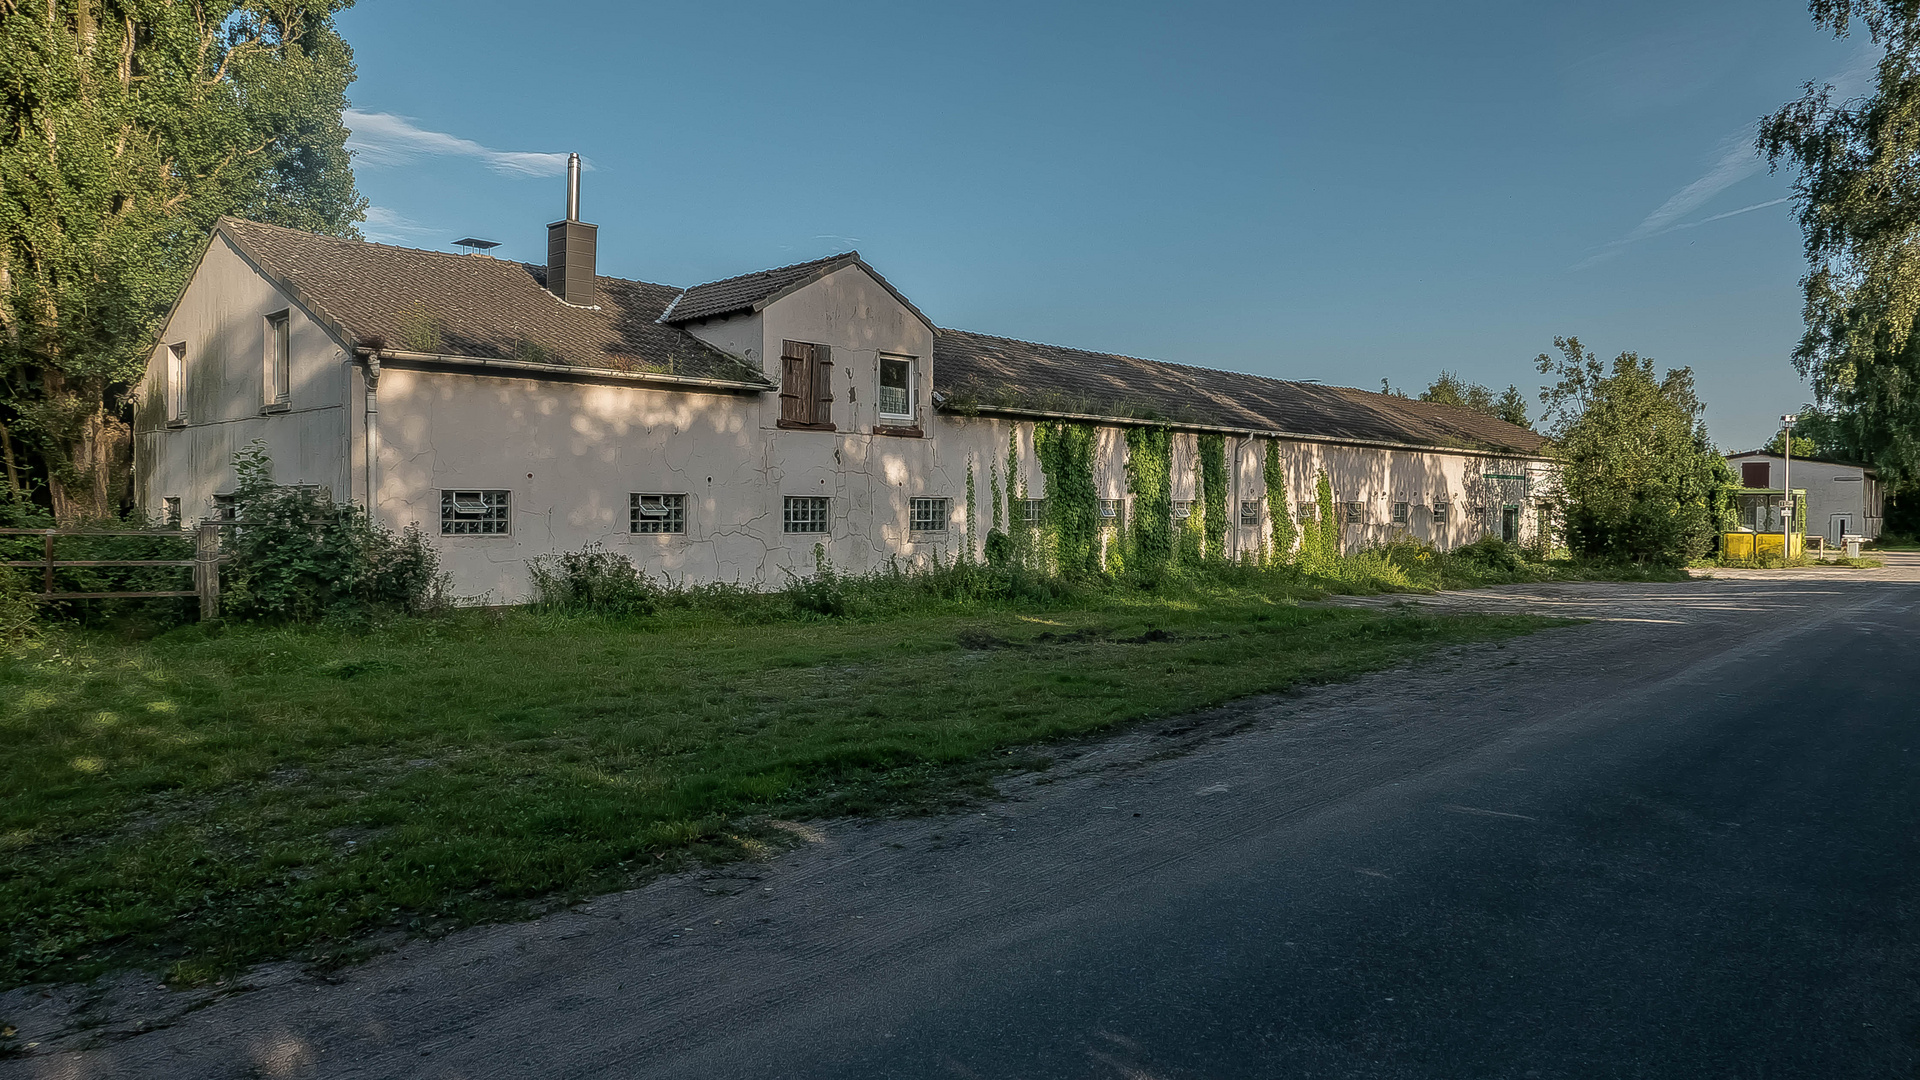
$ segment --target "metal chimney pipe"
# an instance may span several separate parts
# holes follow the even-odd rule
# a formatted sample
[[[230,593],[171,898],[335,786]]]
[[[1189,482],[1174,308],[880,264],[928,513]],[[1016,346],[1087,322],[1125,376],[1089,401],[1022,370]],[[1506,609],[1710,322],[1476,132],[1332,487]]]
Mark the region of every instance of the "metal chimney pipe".
[[[569,153],[567,171],[568,179],[566,221],[579,221],[579,195],[580,159],[578,153]]]

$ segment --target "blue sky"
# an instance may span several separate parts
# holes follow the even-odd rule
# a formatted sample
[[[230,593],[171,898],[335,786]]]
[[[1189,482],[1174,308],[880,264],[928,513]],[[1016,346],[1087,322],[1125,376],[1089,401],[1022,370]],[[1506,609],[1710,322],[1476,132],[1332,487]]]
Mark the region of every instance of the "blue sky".
[[[564,4],[364,0],[339,19],[360,65],[350,118],[371,240],[442,249],[467,234],[502,241],[501,257],[543,261],[545,223],[562,215],[564,153],[584,155],[583,217],[600,225],[601,273],[685,285],[854,248],[941,325],[1284,377],[1417,392],[1441,369],[1534,396],[1541,380],[1530,360],[1567,333],[1609,356],[1627,348],[1697,372],[1715,439],[1731,450],[1759,443],[1808,393],[1788,360],[1800,332],[1801,249],[1784,175],[1770,175],[1750,151],[1754,123],[1814,79],[1862,87],[1873,57],[1866,40],[1828,37],[1794,0],[1689,3],[1061,4],[1056,3]]]

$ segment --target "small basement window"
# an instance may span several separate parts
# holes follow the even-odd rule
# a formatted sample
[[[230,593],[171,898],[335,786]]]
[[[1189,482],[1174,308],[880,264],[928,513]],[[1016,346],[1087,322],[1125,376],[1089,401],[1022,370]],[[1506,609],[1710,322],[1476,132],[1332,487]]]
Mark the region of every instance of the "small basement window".
[[[1039,525],[1044,519],[1045,499],[1028,499],[1026,500],[1017,500],[1020,504],[1021,519],[1028,525]]]
[[[446,535],[506,535],[509,531],[509,492],[505,490],[457,490],[447,489],[442,491],[441,514],[441,534]]]
[[[1358,524],[1362,522],[1363,518],[1362,504],[1358,502],[1345,502],[1342,507],[1342,512],[1347,524]]]
[[[630,497],[630,532],[638,534],[682,534],[686,532],[685,494],[654,494],[632,493]]]
[[[1124,501],[1120,499],[1100,499],[1099,504],[1099,510],[1100,524],[1102,528],[1115,528],[1121,523],[1124,517]]]
[[[1410,504],[1406,502],[1395,502],[1392,508],[1392,524],[1397,527],[1408,527],[1410,520]]]
[[[1445,505],[1435,505],[1431,512],[1431,519],[1433,526],[1442,527],[1447,524],[1449,513],[1449,507]]]
[[[229,522],[236,520],[237,516],[237,507],[236,496],[232,494],[215,494],[212,498],[213,516],[216,521]]]
[[[181,497],[163,497],[163,513],[165,526],[169,528],[182,528],[182,502]]]
[[[1174,520],[1186,520],[1192,516],[1193,500],[1173,500],[1172,505],[1172,515]]]
[[[1260,523],[1260,503],[1256,501],[1244,501],[1240,502],[1240,526],[1245,527],[1257,527]]]
[[[912,533],[945,533],[948,528],[950,502],[947,498],[935,497],[912,497],[909,503],[909,528]]]
[[[787,533],[825,533],[829,531],[829,499],[825,497],[789,497],[784,498],[783,531]]]
[[[883,356],[879,360],[879,412],[882,418],[897,421],[911,421],[913,417],[913,365],[910,359]]]

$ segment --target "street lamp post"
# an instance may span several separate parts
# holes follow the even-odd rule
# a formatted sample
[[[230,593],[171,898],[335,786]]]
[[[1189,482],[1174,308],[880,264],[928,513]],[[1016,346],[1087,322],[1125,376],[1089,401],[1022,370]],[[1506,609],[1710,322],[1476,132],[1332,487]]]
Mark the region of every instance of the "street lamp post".
[[[1794,510],[1791,483],[1791,434],[1793,426],[1797,421],[1797,414],[1782,415],[1784,471],[1783,484],[1784,491],[1782,520],[1783,524],[1783,565],[1791,561],[1791,549],[1792,521]]]

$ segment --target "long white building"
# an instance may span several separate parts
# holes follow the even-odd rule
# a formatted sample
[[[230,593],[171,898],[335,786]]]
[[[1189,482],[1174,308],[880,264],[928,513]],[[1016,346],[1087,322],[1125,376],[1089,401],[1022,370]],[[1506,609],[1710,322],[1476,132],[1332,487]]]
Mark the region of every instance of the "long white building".
[[[1035,501],[1047,495],[1033,446],[1034,424],[1068,418],[1099,426],[1096,483],[1108,513],[1128,514],[1125,428],[1150,422],[1173,428],[1175,512],[1195,497],[1196,438],[1210,432],[1227,439],[1230,556],[1257,552],[1272,523],[1262,471],[1267,443],[1278,443],[1294,512],[1311,504],[1318,471],[1330,474],[1349,547],[1405,532],[1447,547],[1491,534],[1531,541],[1547,459],[1538,434],[1470,411],[1396,397],[941,329],[854,252],[688,288],[597,276],[595,227],[572,219],[550,225],[547,267],[339,239],[223,218],[162,332],[136,396],[135,493],[148,513],[188,521],[218,515],[233,488],[235,453],[261,439],[282,482],[322,485],[397,529],[415,522],[435,537],[459,594],[512,603],[529,594],[528,558],[600,542],[673,579],[777,584],[812,571],[816,543],[846,571],[950,557],[984,542],[992,487],[1006,495],[1010,439],[1020,486]]]

